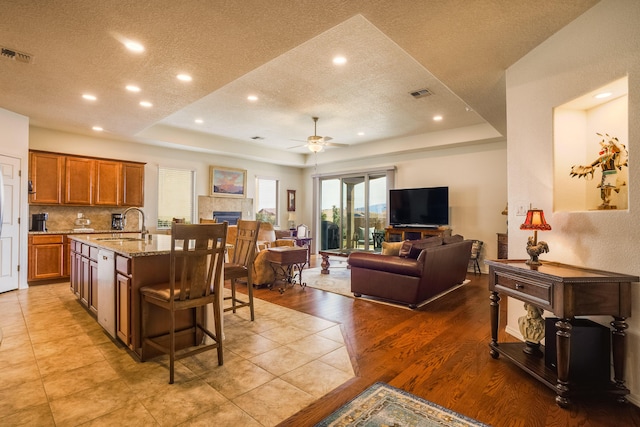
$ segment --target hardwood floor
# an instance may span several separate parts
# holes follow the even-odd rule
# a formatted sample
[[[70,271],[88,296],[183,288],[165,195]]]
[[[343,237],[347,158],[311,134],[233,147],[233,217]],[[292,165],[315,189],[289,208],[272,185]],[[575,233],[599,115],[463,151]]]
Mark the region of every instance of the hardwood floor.
[[[493,426],[640,426],[640,409],[632,404],[620,405],[609,397],[575,399],[570,410],[564,410],[555,405],[555,393],[505,359],[493,360],[489,354],[490,329],[488,280],[486,275],[476,276],[469,274],[470,283],[417,310],[413,311],[325,292],[310,288],[302,289],[298,287],[288,290],[283,294],[265,289],[255,290],[256,297],[341,324],[344,337],[351,354],[356,377],[285,421],[282,426],[312,426],[377,381],[381,381]],[[502,303],[501,324],[500,330],[504,331],[506,312]],[[513,340],[505,332],[501,332],[500,341]]]

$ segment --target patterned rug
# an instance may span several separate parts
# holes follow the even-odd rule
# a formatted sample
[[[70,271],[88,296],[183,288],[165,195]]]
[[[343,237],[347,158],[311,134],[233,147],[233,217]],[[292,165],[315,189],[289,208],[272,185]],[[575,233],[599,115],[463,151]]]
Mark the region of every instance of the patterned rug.
[[[411,394],[383,383],[378,382],[369,388],[321,422],[315,427],[339,427],[354,426],[363,427],[396,426],[434,427],[450,426],[455,427],[489,427],[486,425]]]
[[[346,268],[346,262],[342,265],[334,266],[333,265],[329,268],[330,274],[321,274],[321,268],[313,268],[303,270],[303,281],[307,283],[307,286],[330,292],[339,294],[353,298],[354,297],[350,290],[351,270]]]

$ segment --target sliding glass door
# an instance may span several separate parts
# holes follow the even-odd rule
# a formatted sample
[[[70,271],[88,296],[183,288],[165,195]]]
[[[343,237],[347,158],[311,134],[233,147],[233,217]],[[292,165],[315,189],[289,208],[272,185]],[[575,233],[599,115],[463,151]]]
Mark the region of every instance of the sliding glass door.
[[[388,223],[387,214],[387,204],[389,183],[393,183],[393,170],[380,171],[320,178],[320,249],[358,249],[379,251],[384,237],[384,230]]]

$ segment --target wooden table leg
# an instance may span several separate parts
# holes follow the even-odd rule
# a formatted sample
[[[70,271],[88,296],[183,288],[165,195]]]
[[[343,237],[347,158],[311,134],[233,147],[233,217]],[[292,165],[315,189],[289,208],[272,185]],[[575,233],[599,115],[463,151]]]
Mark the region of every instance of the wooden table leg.
[[[625,389],[625,373],[626,335],[625,331],[628,327],[624,317],[614,317],[614,321],[610,323],[614,329],[612,332],[612,350],[614,370],[614,379],[616,387],[621,389]],[[618,401],[626,404],[627,400],[625,396],[619,396]]]
[[[330,266],[329,257],[330,256],[326,254],[322,254],[322,260],[321,265],[322,269],[321,270],[321,274],[330,274],[329,268]]]
[[[565,318],[560,320],[555,324],[556,328],[557,367],[556,403],[561,407],[565,408],[569,406],[570,402],[568,398],[569,390],[570,347],[570,342],[572,326],[569,319]]]
[[[493,291],[490,296],[491,304],[490,302],[491,324],[491,347],[490,354],[492,358],[496,359],[499,357],[499,353],[492,347],[498,346],[498,336],[499,314],[499,305],[500,297],[497,292]]]

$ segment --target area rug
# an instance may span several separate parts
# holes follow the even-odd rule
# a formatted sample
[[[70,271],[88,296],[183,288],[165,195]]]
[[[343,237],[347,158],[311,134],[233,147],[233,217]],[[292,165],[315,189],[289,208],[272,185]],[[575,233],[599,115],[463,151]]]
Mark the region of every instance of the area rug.
[[[338,427],[355,426],[364,427],[397,426],[434,427],[448,426],[455,427],[488,427],[487,425],[450,410],[384,383],[377,382],[351,401],[337,410],[325,419],[316,425],[316,427]]]
[[[335,267],[329,267],[330,274],[321,274],[321,268],[313,268],[303,270],[303,281],[310,287],[354,298],[351,288],[351,270],[346,268],[346,264]],[[363,295],[361,299],[411,310],[407,305],[397,304],[371,296]],[[419,304],[418,308],[423,306],[447,293],[452,291],[465,284],[471,282],[468,279],[459,285],[454,287]]]

